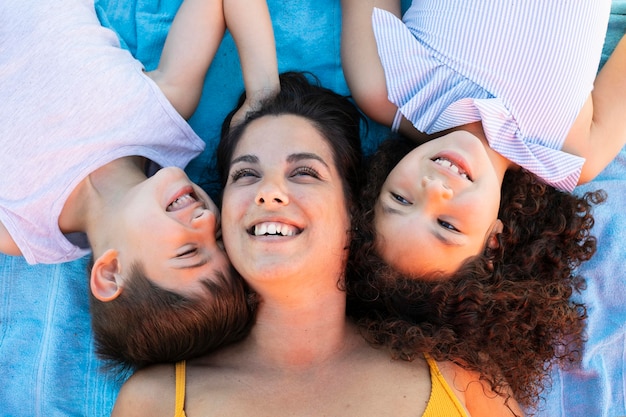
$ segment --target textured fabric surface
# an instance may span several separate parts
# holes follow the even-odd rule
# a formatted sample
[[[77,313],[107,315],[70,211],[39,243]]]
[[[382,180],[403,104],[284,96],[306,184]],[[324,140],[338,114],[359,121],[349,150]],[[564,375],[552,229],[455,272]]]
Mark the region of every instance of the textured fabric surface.
[[[4,383],[0,385],[0,416],[48,417],[67,416],[109,417],[122,380],[102,371],[93,351],[88,309],[86,259],[64,264],[29,266],[23,259],[0,255],[0,369]],[[594,182],[576,190],[603,188],[609,193],[609,201],[597,208],[595,232],[599,240],[599,254],[579,271],[588,278],[588,289],[580,296],[589,306],[589,338],[582,370],[553,374],[554,389],[548,394],[541,417],[612,417],[626,414],[625,400],[624,357],[626,353],[626,294],[624,290],[626,249],[623,239],[626,233],[626,149],[620,155]],[[325,86],[347,95],[347,89],[340,66],[339,45],[341,10],[338,0],[300,0],[296,2],[269,0],[277,41],[280,70],[309,70],[316,74]],[[149,69],[155,66],[169,25],[180,1],[129,0],[98,0],[96,4],[99,17],[103,24],[114,28],[127,48]],[[205,166],[211,161],[223,117],[234,104],[243,87],[237,54],[231,37],[226,36],[210,70],[200,106],[190,123],[207,144],[207,150],[187,168],[196,181],[205,175]],[[626,29],[626,0],[614,0],[605,51],[611,51]],[[376,125],[371,125],[369,134],[364,140],[366,150],[373,150],[388,130]]]
[[[577,188],[575,192],[579,194],[596,189],[604,189],[608,194],[608,200],[594,210],[595,222],[593,232],[598,240],[598,251],[590,261],[580,267],[578,272],[587,279],[587,289],[577,298],[586,304],[588,314],[587,341],[583,355],[582,368],[566,371],[556,370],[553,374],[553,389],[546,394],[543,410],[537,415],[543,417],[607,417],[626,416],[626,273],[624,267],[626,263],[626,171],[626,148],[624,148],[613,162],[593,181]],[[626,0],[613,0],[610,19],[601,62],[602,66],[626,31]]]

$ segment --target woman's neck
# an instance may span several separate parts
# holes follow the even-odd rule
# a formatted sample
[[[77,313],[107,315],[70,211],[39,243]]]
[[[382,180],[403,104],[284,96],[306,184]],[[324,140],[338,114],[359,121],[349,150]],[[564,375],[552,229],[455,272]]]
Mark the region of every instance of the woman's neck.
[[[296,301],[292,296],[281,300],[265,298],[260,304],[255,324],[250,335],[244,342],[242,346],[264,366],[281,367],[285,369],[298,370],[311,368],[330,363],[342,357],[363,341],[354,325],[345,318],[345,293],[335,288],[325,296],[310,296]]]

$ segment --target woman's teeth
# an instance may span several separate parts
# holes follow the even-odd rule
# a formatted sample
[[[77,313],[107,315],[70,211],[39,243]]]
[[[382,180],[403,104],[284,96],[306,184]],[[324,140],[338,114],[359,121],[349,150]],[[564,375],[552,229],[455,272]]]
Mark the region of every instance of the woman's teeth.
[[[292,236],[298,233],[297,228],[286,224],[280,223],[275,223],[262,223],[254,226],[252,231],[255,236],[271,235]]]

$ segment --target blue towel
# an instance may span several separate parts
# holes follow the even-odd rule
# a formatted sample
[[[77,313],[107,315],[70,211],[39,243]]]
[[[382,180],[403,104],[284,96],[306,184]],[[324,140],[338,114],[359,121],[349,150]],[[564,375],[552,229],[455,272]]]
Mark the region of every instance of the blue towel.
[[[0,255],[0,416],[50,417],[63,416],[109,416],[122,381],[102,371],[93,351],[88,308],[88,290],[85,258],[68,264],[28,266],[21,258]],[[622,284],[625,280],[622,265],[626,264],[626,253],[622,239],[626,231],[626,149],[594,182],[579,188],[577,192],[599,187],[609,191],[609,201],[596,209],[596,225],[594,230],[599,239],[597,256],[579,271],[588,278],[588,290],[580,296],[589,306],[589,337],[582,370],[574,372],[555,372],[553,388],[545,403],[545,416],[609,416],[626,415],[624,374],[626,299]],[[341,12],[339,0],[300,0],[296,2],[268,0],[276,37],[280,70],[304,70],[313,72],[325,86],[343,94],[349,94],[340,65],[339,46]],[[208,144],[206,151],[189,165],[188,172],[194,180],[213,184],[212,161],[222,119],[232,107],[243,88],[238,58],[232,38],[227,34],[210,69],[200,105],[189,123]],[[181,0],[96,0],[96,8],[102,24],[114,29],[127,49],[150,69],[156,66],[165,36]],[[615,0],[606,45],[607,54],[613,49],[626,28],[626,0]],[[389,132],[386,128],[372,123],[364,141],[365,150],[370,153]],[[209,190],[215,198],[218,190],[209,186]],[[410,3],[403,0],[404,9]]]
[[[610,198],[595,209],[595,225],[592,231],[598,240],[598,251],[592,259],[580,267],[578,272],[587,279],[587,288],[578,298],[586,304],[588,311],[587,341],[583,355],[582,369],[567,371],[556,371],[553,375],[553,388],[547,397],[544,411],[539,415],[553,417],[626,416],[626,401],[625,397],[626,381],[626,275],[624,267],[626,263],[626,211],[626,147],[611,164],[592,182],[578,187],[575,192],[579,193],[600,188],[605,190]]]
[[[613,417],[626,415],[626,271],[626,209],[626,148],[624,148],[613,162],[593,181],[577,188],[575,192],[582,195],[585,191],[604,189],[608,194],[608,200],[594,209],[595,221],[593,233],[597,238],[598,251],[592,259],[580,267],[578,272],[587,279],[587,288],[578,298],[586,304],[588,313],[587,336],[581,369],[566,371],[556,370],[553,374],[552,390],[547,394],[543,411],[538,415],[544,417]],[[613,0],[611,15],[601,62],[601,67],[626,31],[626,0]]]

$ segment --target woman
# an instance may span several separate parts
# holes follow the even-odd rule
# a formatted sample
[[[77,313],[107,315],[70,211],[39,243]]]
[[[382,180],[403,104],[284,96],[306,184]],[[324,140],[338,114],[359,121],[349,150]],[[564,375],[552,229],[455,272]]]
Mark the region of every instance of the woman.
[[[360,166],[359,113],[348,101],[325,89],[309,84],[302,75],[286,74],[281,77],[281,93],[274,99],[266,102],[225,137],[218,148],[218,160],[225,188],[222,205],[224,242],[233,264],[257,295],[258,305],[256,323],[249,336],[241,342],[206,357],[177,365],[162,365],[137,372],[122,389],[112,416],[229,415],[315,415],[396,416],[439,415],[435,402],[444,401],[446,415],[512,415],[519,410],[512,399],[490,395],[476,375],[448,362],[437,365],[420,357],[413,361],[390,361],[386,350],[372,349],[345,315],[346,296],[342,289],[351,233],[351,219],[358,195]]]

